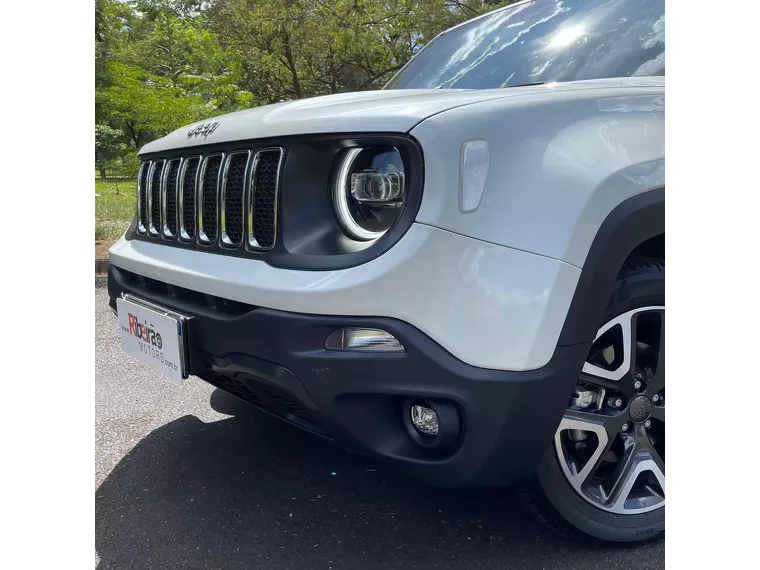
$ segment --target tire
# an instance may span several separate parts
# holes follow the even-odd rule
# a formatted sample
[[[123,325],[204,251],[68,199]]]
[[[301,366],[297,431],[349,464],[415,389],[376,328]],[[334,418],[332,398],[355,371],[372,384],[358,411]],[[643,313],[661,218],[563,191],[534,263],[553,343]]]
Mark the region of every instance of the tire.
[[[529,508],[538,519],[561,535],[589,542],[622,543],[637,543],[663,537],[665,526],[664,486],[664,329],[665,283],[664,260],[637,257],[629,259],[621,270],[607,304],[600,332],[613,323],[608,332],[597,337],[564,417],[553,442],[542,459],[533,480],[521,493]],[[618,374],[625,368],[624,329],[629,320],[631,339],[631,369],[618,381],[597,376]],[[583,409],[583,396],[578,390],[594,394],[595,402]],[[613,346],[612,350],[601,350],[609,344]],[[574,429],[570,426],[597,430]],[[621,399],[625,403],[617,408]]]

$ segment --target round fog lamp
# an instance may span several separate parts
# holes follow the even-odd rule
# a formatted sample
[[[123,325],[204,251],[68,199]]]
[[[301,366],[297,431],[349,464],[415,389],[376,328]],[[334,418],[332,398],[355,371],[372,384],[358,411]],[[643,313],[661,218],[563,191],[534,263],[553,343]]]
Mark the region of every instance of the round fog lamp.
[[[437,435],[439,430],[439,426],[437,413],[433,409],[420,405],[413,405],[411,408],[411,420],[413,425],[417,431],[424,435],[431,436]]]

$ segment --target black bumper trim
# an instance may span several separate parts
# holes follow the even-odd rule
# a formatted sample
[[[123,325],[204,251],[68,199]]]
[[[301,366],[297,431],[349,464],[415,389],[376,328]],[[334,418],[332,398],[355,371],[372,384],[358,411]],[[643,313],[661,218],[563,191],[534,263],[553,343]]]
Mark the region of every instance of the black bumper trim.
[[[110,266],[108,286],[111,303],[124,292],[194,316],[189,324],[190,372],[299,426],[329,437],[345,446],[389,462],[402,471],[430,483],[446,486],[507,484],[531,473],[551,441],[588,351],[588,343],[557,348],[550,362],[540,369],[520,372],[485,369],[465,364],[413,326],[393,318],[305,315],[234,303],[177,288]],[[450,401],[461,407],[465,428],[459,447],[443,456],[417,444],[407,434],[401,414],[404,404],[409,397]],[[324,349],[324,340],[333,330],[349,326],[377,328],[390,332],[406,347],[404,354],[335,352]],[[228,381],[237,382],[248,395],[236,393]]]
[[[602,224],[595,237],[585,261],[560,337],[558,345],[570,345],[592,341],[598,331],[604,307],[613,288],[617,276],[625,261],[634,249],[647,240],[665,232],[665,189],[661,188],[638,195],[627,200],[615,207]]]

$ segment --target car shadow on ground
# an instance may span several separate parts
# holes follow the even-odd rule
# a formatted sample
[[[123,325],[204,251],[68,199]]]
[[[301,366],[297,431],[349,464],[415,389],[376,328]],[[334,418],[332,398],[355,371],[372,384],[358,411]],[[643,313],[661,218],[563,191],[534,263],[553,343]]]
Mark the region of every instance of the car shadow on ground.
[[[390,474],[380,466],[254,410],[216,390],[211,404],[229,414],[232,405],[235,416],[209,424],[189,415],[166,424],[143,439],[120,462],[96,491],[96,549],[100,559],[99,570],[122,568],[326,568],[528,568],[573,567],[591,567],[589,556],[608,560],[613,551],[579,549],[551,535],[520,510],[507,492],[498,490],[447,491],[427,487]]]

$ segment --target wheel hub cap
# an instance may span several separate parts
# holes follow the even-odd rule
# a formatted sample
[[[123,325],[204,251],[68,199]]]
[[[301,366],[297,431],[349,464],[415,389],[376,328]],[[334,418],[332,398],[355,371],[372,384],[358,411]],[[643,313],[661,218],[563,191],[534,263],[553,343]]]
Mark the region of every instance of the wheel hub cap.
[[[633,421],[638,423],[643,422],[649,418],[652,410],[652,401],[646,396],[642,395],[637,397],[632,400],[629,406],[629,416]]]

